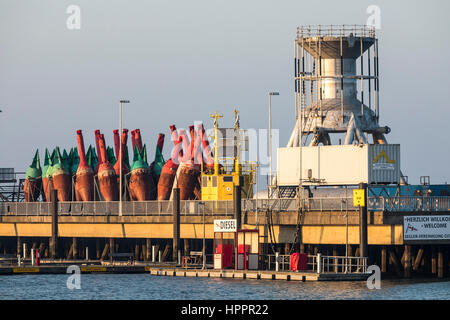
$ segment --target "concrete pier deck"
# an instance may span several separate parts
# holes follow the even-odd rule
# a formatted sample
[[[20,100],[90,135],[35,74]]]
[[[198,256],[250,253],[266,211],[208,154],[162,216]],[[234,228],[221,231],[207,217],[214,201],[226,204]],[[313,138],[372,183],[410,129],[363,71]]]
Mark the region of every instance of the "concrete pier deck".
[[[147,267],[151,275],[160,276],[185,277],[227,278],[236,279],[272,280],[297,281],[305,282],[306,281],[366,281],[370,274],[358,273],[325,273],[303,272],[290,272],[259,270],[219,270],[209,269],[205,270],[199,269],[170,268]]]

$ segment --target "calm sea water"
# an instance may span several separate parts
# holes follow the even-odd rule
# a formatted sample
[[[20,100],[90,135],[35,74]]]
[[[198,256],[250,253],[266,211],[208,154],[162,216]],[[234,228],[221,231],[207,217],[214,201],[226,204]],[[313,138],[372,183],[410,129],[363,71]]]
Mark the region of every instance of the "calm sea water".
[[[81,279],[81,289],[68,290],[66,283],[69,275],[28,275],[0,276],[0,299],[62,299],[66,300],[75,299],[163,299],[228,299],[232,300],[241,299],[386,299],[441,299],[450,300],[450,281],[431,282],[388,280],[382,281],[382,286],[380,290],[368,290],[365,282],[296,282],[261,280],[245,280],[201,278],[161,277],[144,274],[82,274]]]

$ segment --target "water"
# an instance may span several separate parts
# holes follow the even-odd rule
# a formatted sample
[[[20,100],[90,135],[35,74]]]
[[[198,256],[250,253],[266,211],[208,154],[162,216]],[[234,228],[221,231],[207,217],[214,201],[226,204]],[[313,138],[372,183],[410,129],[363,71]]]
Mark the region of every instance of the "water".
[[[383,280],[380,290],[368,290],[365,282],[297,282],[262,280],[243,280],[212,278],[193,278],[152,276],[148,274],[81,274],[81,290],[71,290],[67,288],[66,283],[69,275],[26,275],[0,276],[0,299],[62,299],[66,300],[75,299],[129,299],[133,300],[148,299],[157,299],[161,300],[172,299],[223,299],[227,300],[250,299],[393,299],[407,300],[414,299],[441,299],[450,300],[450,281],[439,282],[433,281],[422,282],[415,280]]]

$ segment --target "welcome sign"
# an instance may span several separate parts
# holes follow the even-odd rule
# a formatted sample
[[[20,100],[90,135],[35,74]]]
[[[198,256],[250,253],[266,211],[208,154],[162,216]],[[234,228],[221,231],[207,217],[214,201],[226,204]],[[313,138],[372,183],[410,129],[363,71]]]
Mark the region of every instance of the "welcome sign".
[[[404,216],[404,226],[403,224],[404,241],[431,240],[439,241],[440,240],[450,240],[450,216],[446,215],[428,215],[426,216]]]

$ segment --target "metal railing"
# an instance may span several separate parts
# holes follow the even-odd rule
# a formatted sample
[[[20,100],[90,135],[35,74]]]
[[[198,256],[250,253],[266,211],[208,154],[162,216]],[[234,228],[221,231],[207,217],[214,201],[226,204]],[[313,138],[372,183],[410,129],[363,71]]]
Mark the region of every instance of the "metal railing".
[[[367,25],[306,25],[298,28],[299,33],[299,37],[322,37],[326,36],[331,37],[341,37],[348,36],[352,35],[356,37],[370,37],[374,38],[376,34],[375,27]]]
[[[291,269],[291,256],[289,255],[266,255],[267,258],[265,262],[267,265],[268,270],[277,270],[277,256],[278,258],[278,271],[290,271]]]
[[[368,197],[368,211],[397,212],[445,212],[450,211],[450,196],[439,197],[431,196],[401,196],[397,197]],[[58,202],[58,211],[60,215],[119,215],[119,202],[91,201],[93,202]],[[233,200],[222,200],[218,201],[210,200],[180,200],[180,211],[181,215],[234,215]],[[169,200],[155,201],[123,201],[123,216],[171,215],[173,211],[173,202]],[[306,198],[301,200],[301,206],[304,211],[319,212],[335,211],[340,212],[355,211],[359,209],[353,206],[353,198],[327,197],[329,198]],[[253,212],[257,209],[262,212],[268,209],[279,212],[289,212],[298,211],[300,201],[296,198],[279,198],[275,199],[242,199],[242,211]],[[51,215],[51,202],[0,202],[0,215],[42,216]]]
[[[369,197],[368,202],[368,206],[369,210],[375,211],[398,212],[414,212],[418,211],[435,212],[441,212],[450,211],[450,197],[446,196],[400,196],[396,197]]]
[[[367,257],[356,257],[334,256],[323,256],[319,254],[317,255],[308,255],[308,265],[312,266],[312,271],[319,273],[367,273]]]
[[[119,210],[120,202],[93,201],[91,202],[58,202],[58,214],[62,216],[66,215],[75,216],[115,216],[119,214]],[[234,215],[234,210],[233,201],[212,201],[182,200],[180,203],[180,215]],[[142,216],[173,215],[173,203],[170,199],[160,201],[124,201],[122,204],[122,212],[123,216]],[[35,216],[46,216],[51,215],[51,208],[52,204],[49,202],[0,202],[0,215]]]
[[[318,273],[367,273],[367,257],[356,257],[334,256],[326,256],[319,254],[316,255],[308,255],[308,260],[307,264],[308,268],[307,271]],[[279,255],[266,255],[267,259],[265,261],[268,270],[291,271],[291,255]],[[277,258],[278,260],[278,268],[277,265]]]

